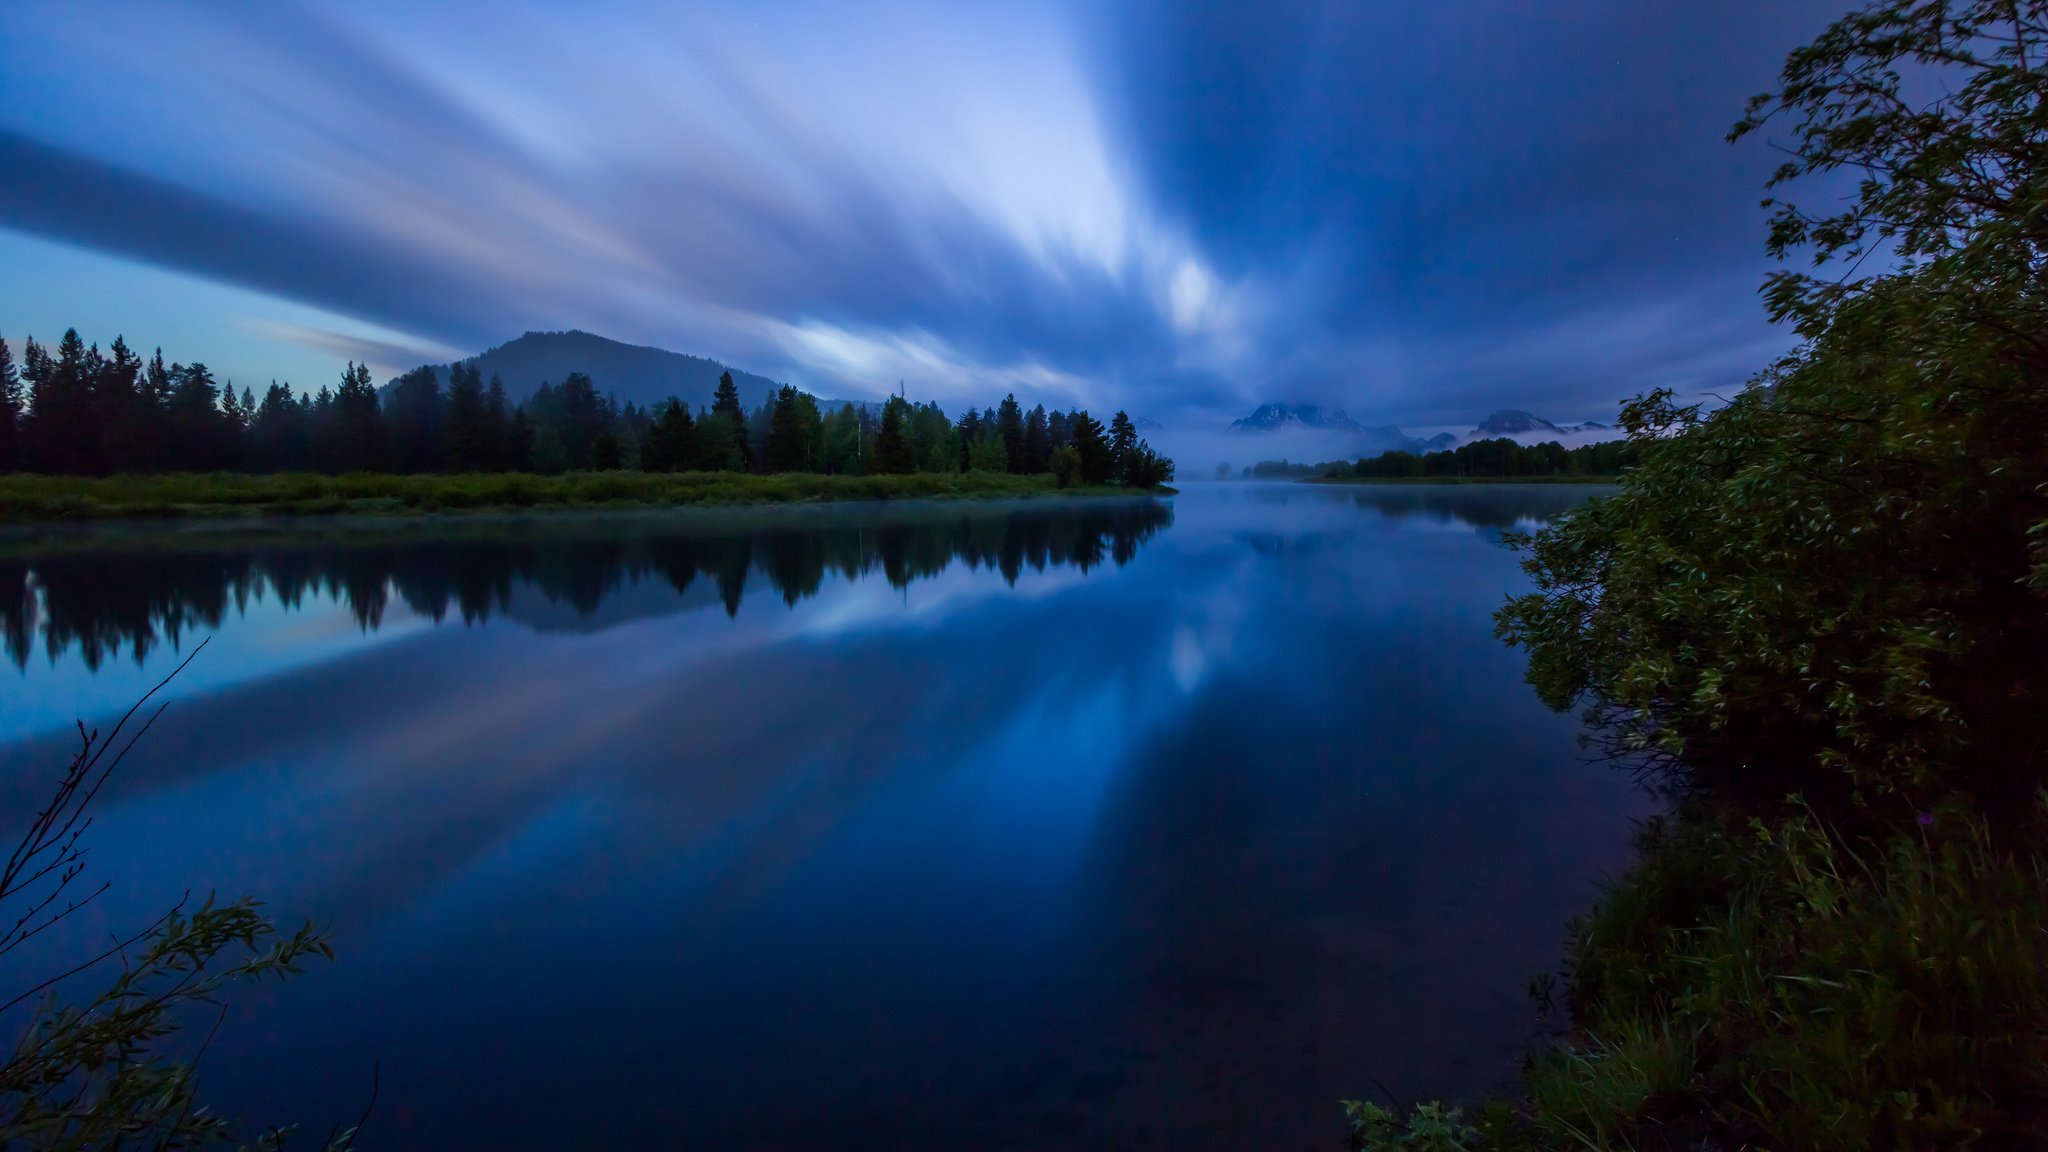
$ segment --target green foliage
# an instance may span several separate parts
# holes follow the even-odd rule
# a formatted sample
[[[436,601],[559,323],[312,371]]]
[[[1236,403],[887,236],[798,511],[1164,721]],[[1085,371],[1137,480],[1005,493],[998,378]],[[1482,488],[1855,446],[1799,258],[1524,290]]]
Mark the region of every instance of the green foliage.
[[[2048,930],[2048,875],[2029,850],[1993,848],[1984,821],[1958,809],[1943,811],[1929,827],[1859,848],[1803,811],[1775,826],[1730,833],[1699,817],[1647,833],[1647,864],[1603,901],[1574,934],[1574,999],[1587,1042],[1540,1055],[1528,1081],[1538,1125],[1561,1140],[1588,1138],[1593,1147],[1682,1146],[1679,1133],[1778,1147],[1859,1149],[1872,1147],[2003,1146],[2048,1140],[2048,979],[2037,943]]]
[[[1614,440],[1567,449],[1554,440],[1526,446],[1508,438],[1474,441],[1452,449],[1419,455],[1401,450],[1359,460],[1348,469],[1355,478],[1395,479],[1428,477],[1449,478],[1604,477],[1619,475],[1634,463],[1635,446],[1628,440]],[[1330,466],[1318,465],[1319,471]]]
[[[2038,704],[2048,690],[2048,578],[2048,294],[2037,271],[2048,254],[2048,173],[2037,169],[2041,149],[2008,152],[2015,138],[2035,139],[2048,50],[2042,4],[1892,2],[1852,13],[1788,63],[1783,91],[1760,101],[1738,134],[1776,115],[1799,117],[1800,156],[1779,178],[1853,164],[1873,172],[1848,210],[1819,220],[1785,209],[1774,224],[1774,250],[1810,243],[1819,258],[1863,255],[1871,243],[1891,243],[1904,261],[1896,270],[1822,283],[1788,273],[1772,281],[1774,307],[1797,320],[1810,342],[1711,416],[1652,392],[1623,414],[1640,461],[1615,495],[1571,516],[1533,541],[1527,566],[1538,587],[1500,613],[1500,634],[1531,651],[1531,680],[1553,705],[1583,698],[1632,741],[1738,777],[1760,763],[1794,778],[1755,782],[1779,792],[1816,764],[1845,770],[1859,786],[1927,791],[1965,786],[1989,798],[2024,796],[2044,775]],[[1937,69],[1949,92],[1923,108],[1899,97],[1901,60]]]
[[[1465,1152],[1480,1145],[1483,1134],[1466,1123],[1462,1109],[1443,1107],[1439,1102],[1427,1102],[1414,1107],[1404,1119],[1372,1102],[1346,1100],[1341,1102],[1352,1127],[1352,1147],[1367,1152]]]

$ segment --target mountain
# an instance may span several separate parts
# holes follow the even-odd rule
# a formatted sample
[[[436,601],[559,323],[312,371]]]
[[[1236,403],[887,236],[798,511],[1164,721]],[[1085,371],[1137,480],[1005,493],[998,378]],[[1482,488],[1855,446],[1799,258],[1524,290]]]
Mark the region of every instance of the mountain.
[[[1474,430],[1474,436],[1510,437],[1517,434],[1537,431],[1564,432],[1561,428],[1547,420],[1521,410],[1498,410],[1488,415]]]
[[[696,407],[709,405],[720,374],[730,370],[743,403],[751,412],[781,386],[778,382],[712,360],[651,347],[630,345],[578,330],[562,332],[529,332],[471,359],[486,382],[496,373],[514,402],[525,401],[543,381],[559,384],[572,371],[589,375],[599,393],[613,392],[621,403],[633,402],[645,407],[675,396]],[[433,365],[444,385],[448,382],[447,365]]]
[[[1340,409],[1325,411],[1314,404],[1296,405],[1274,403],[1261,405],[1249,416],[1232,422],[1228,429],[1233,432],[1262,433],[1307,428],[1349,433],[1362,432],[1363,428]]]
[[[1593,421],[1561,426],[1522,410],[1499,410],[1492,413],[1474,429],[1470,439],[1503,437],[1517,439],[1533,434],[1553,434],[1559,436],[1579,436],[1587,440],[1614,438],[1598,434],[1614,432],[1609,426]]]
[[[1412,437],[1396,426],[1362,426],[1341,409],[1325,409],[1313,404],[1294,405],[1270,403],[1259,406],[1252,414],[1229,424],[1229,432],[1241,435],[1273,436],[1291,433],[1311,433],[1328,442],[1327,451],[1333,455],[1359,456],[1397,450],[1432,451],[1454,440],[1446,433],[1427,441]]]

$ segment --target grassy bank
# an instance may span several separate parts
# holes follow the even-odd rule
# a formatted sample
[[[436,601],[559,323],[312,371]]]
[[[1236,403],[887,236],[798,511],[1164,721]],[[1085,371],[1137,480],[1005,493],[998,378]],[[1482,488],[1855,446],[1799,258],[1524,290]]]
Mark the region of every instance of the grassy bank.
[[[1741,820],[1730,810],[1695,802],[1642,832],[1642,861],[1572,929],[1569,1002],[1576,1026],[1568,1041],[1532,1055],[1521,1097],[1459,1111],[1431,1104],[1403,1115],[1353,1102],[1357,1146],[1384,1151],[1435,1148],[1672,1150],[1705,1149],[2035,1148],[2048,1146],[2048,976],[2040,942],[2048,936],[2048,869],[2034,846],[1992,841],[1983,821],[1958,804],[1915,818],[1911,832],[1845,834],[1795,804],[1774,821]]]
[[[832,476],[792,473],[763,476],[725,472],[661,474],[616,471],[548,476],[515,473],[451,475],[180,474],[94,478],[19,474],[0,476],[0,522],[161,518],[418,514],[531,509],[709,507],[885,500],[1038,498],[1139,494],[1122,487],[1058,488],[1053,476],[992,473]]]

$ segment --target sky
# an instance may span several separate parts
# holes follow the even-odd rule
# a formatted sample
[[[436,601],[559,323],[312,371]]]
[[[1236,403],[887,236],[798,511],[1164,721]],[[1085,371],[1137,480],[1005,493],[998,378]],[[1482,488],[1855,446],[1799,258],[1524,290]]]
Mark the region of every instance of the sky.
[[[1341,406],[1364,423],[1465,429],[1496,407],[1611,422],[1621,398],[1662,385],[1689,397],[1736,388],[1793,342],[1762,313],[1764,179],[1781,158],[1766,141],[1723,142],[1747,97],[1768,88],[1787,54],[1841,14],[1846,0],[1452,0],[1214,0],[747,2],[12,0],[0,46],[0,336],[54,341],[66,327],[208,364],[238,383],[330,384],[350,358],[384,375],[481,351],[530,330],[576,329],[715,358],[828,396],[935,398],[950,409],[1000,398],[1133,411],[1170,426],[1213,428],[1269,400]]]

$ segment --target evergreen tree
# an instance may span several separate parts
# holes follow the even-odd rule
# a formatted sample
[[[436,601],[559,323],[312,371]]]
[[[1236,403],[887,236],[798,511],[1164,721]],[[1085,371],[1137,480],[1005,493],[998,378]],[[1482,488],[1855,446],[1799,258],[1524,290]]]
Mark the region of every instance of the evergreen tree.
[[[387,432],[368,365],[350,362],[344,373],[342,384],[333,396],[333,428],[336,466],[344,472],[377,471],[386,466],[389,451]]]
[[[645,471],[659,473],[689,471],[695,467],[697,434],[695,424],[688,407],[672,396],[658,411],[642,450],[642,466]]]
[[[450,472],[462,473],[484,471],[487,464],[490,419],[480,372],[474,365],[451,365],[444,436],[443,466]]]
[[[251,424],[251,455],[257,467],[272,471],[298,471],[307,468],[306,411],[293,396],[288,386],[273,381],[258,406]]]
[[[829,474],[857,474],[861,471],[860,440],[860,421],[854,405],[850,402],[844,404],[824,422],[822,431],[821,462],[823,470]]]
[[[997,408],[996,424],[1005,452],[1007,470],[1014,473],[1023,471],[1024,453],[1024,434],[1022,410],[1013,394],[1008,394]]]
[[[389,465],[398,471],[414,473],[438,471],[442,462],[443,419],[443,396],[436,368],[423,366],[406,373],[393,384],[383,402],[383,411],[390,447]]]
[[[20,436],[24,399],[21,381],[12,353],[4,339],[0,339],[0,474],[20,470],[23,464]]]
[[[1050,466],[1051,445],[1047,415],[1043,405],[1038,405],[1025,417],[1023,445],[1023,464],[1022,471],[1035,474],[1046,472]]]
[[[485,395],[485,416],[480,444],[481,466],[491,472],[505,471],[516,466],[511,448],[512,416],[506,391],[498,374],[494,372]]]
[[[592,441],[591,456],[591,463],[594,470],[602,472],[619,470],[623,462],[622,446],[619,439],[612,430],[606,429],[597,433]]]
[[[156,456],[161,440],[161,429],[157,427],[142,360],[117,336],[97,374],[93,389],[102,409],[102,445],[106,462],[111,470],[129,472],[150,471],[159,466]]]
[[[1114,460],[1110,446],[1104,439],[1102,423],[1091,418],[1084,409],[1070,414],[1071,445],[1075,452],[1079,478],[1083,484],[1097,485],[1110,483],[1114,477]]]
[[[222,421],[219,390],[209,369],[201,362],[188,366],[172,365],[171,374],[174,382],[171,403],[166,414],[169,446],[168,464],[176,470],[197,472],[214,470],[218,465],[217,455],[222,436],[220,429]]]
[[[874,448],[874,459],[869,471],[875,474],[903,474],[911,472],[913,467],[909,445],[904,428],[905,416],[909,405],[900,397],[891,397],[885,404]]]
[[[504,451],[504,469],[512,471],[534,471],[532,459],[535,428],[524,405],[515,410],[507,429]]]
[[[88,371],[86,346],[75,329],[66,330],[56,357],[52,360],[31,340],[25,348],[24,357],[30,400],[28,426],[29,458],[38,471],[62,474],[89,474],[97,470],[100,435]]]
[[[738,454],[741,468],[747,467],[751,460],[747,435],[747,415],[741,403],[736,386],[729,371],[722,371],[718,382],[711,411],[713,415],[726,421],[723,427],[731,437],[733,446]]]
[[[766,447],[767,468],[771,473],[805,471],[808,464],[804,432],[800,417],[797,392],[792,386],[783,385],[775,395]]]
[[[964,471],[970,470],[975,466],[970,458],[974,447],[979,443],[982,437],[983,424],[980,412],[970,407],[963,415],[957,425],[956,434],[958,442],[957,447],[960,459],[959,470]]]
[[[1112,474],[1119,482],[1130,483],[1130,473],[1136,462],[1136,450],[1138,439],[1135,426],[1125,411],[1119,410],[1114,415],[1109,427],[1109,446]]]

